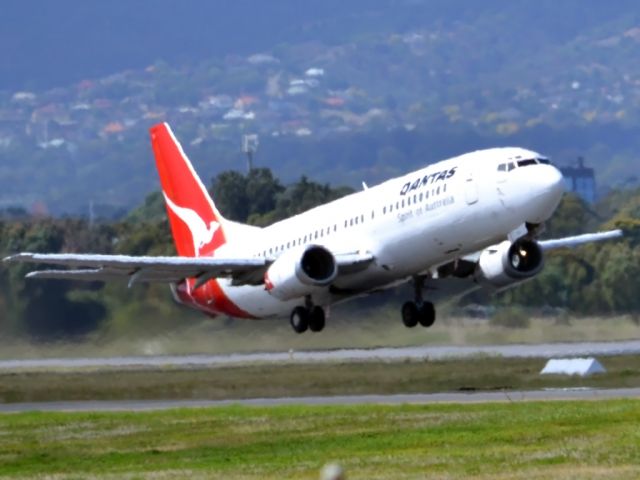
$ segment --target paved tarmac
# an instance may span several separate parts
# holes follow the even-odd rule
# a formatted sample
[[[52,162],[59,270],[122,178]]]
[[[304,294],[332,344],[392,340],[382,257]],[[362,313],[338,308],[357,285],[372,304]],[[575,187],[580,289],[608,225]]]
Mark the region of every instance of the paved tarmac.
[[[467,346],[424,346],[414,347],[328,350],[324,351],[299,351],[218,355],[150,356],[138,356],[95,358],[63,358],[0,360],[0,370],[63,368],[72,368],[165,367],[163,366],[186,367],[237,365],[263,363],[345,361],[393,361],[458,358],[472,357],[480,355],[497,356],[508,358],[544,358],[594,356],[608,356],[640,354],[640,340],[616,342],[557,343],[530,345],[517,344],[511,345]]]
[[[627,389],[552,389],[533,391],[456,392],[452,393],[417,394],[337,396],[315,397],[241,399],[233,400],[147,400],[89,401],[77,401],[0,404],[0,413],[13,413],[33,411],[64,412],[153,411],[180,408],[198,408],[231,405],[262,406],[295,405],[342,405],[375,404],[397,405],[408,404],[510,402],[563,400],[585,400],[590,401],[620,398],[640,399],[640,388],[629,388]]]

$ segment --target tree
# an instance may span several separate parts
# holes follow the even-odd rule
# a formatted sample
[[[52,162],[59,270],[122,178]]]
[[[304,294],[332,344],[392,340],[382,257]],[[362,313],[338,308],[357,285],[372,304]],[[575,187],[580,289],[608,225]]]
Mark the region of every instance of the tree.
[[[547,222],[545,236],[550,237],[560,237],[580,234],[585,232],[589,221],[594,214],[580,197],[572,193],[565,194],[558,208],[550,220]]]
[[[233,171],[226,171],[217,175],[212,183],[211,193],[219,210],[222,215],[231,220],[242,222],[246,222],[250,211],[247,195],[247,178],[239,172]]]
[[[258,168],[250,171],[247,177],[245,193],[247,199],[249,203],[249,215],[263,215],[273,210],[276,206],[276,197],[285,190],[278,179],[274,178],[270,169],[266,168]]]
[[[616,244],[604,245],[599,252],[597,262],[601,269],[601,281],[599,286],[602,298],[611,312],[640,312],[640,295],[638,295],[638,280],[640,276],[640,250],[631,246],[628,242],[620,242]]]

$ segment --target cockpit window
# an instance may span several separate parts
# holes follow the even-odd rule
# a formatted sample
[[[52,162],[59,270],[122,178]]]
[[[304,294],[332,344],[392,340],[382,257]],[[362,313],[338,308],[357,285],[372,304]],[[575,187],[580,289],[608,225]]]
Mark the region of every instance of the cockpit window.
[[[519,167],[530,166],[528,165],[533,165],[537,164],[537,163],[536,159],[528,159],[524,160],[521,160],[517,162]]]
[[[545,157],[540,157],[538,158],[528,158],[530,159],[517,160],[517,162],[512,161],[507,163],[502,163],[498,165],[497,170],[500,172],[509,172],[513,170],[518,167],[523,167],[540,163],[541,164],[549,164],[551,163],[549,159]]]

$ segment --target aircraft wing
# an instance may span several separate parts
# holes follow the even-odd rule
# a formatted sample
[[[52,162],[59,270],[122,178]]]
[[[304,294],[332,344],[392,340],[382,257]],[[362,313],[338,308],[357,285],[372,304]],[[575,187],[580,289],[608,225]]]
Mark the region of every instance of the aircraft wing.
[[[426,277],[424,281],[424,287],[429,291],[429,295],[434,298],[441,298],[462,296],[481,287],[476,278],[478,264],[482,251],[478,251],[442,265],[437,268],[437,274],[433,277]],[[609,231],[585,234],[563,238],[537,241],[543,251],[547,251],[560,248],[573,248],[588,243],[615,239],[624,236],[621,229]],[[514,285],[520,282],[515,281]]]
[[[50,279],[61,279],[85,281],[105,281],[121,279],[128,280],[130,286],[136,283],[167,283],[178,282],[186,278],[197,278],[197,286],[213,278],[231,278],[234,285],[259,285],[263,282],[264,274],[274,259],[254,258],[177,257],[109,255],[95,254],[53,254],[21,253],[3,259],[9,263],[33,263],[53,265],[67,268],[31,271],[25,278]],[[365,268],[373,259],[372,255],[352,253],[335,255],[340,274],[347,274]]]
[[[264,272],[268,264],[268,260],[261,258],[235,259],[204,257],[200,258],[182,257],[164,257],[86,254],[44,254],[23,253],[5,258],[6,262],[40,263],[65,267],[69,269],[39,270],[28,273],[26,278],[83,280],[88,281],[103,281],[121,278],[129,279],[130,285],[139,282],[176,282],[189,277],[199,278],[205,275],[209,278],[220,277],[237,277],[258,271]]]
[[[557,239],[543,240],[538,242],[542,250],[549,250],[559,248],[573,248],[588,243],[601,241],[623,237],[623,230],[618,229],[609,231],[585,234]]]

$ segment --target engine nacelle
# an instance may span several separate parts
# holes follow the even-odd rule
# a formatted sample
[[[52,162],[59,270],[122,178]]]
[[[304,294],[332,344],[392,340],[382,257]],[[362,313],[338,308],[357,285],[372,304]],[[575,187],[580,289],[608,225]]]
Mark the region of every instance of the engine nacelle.
[[[540,272],[543,266],[543,252],[536,240],[520,239],[515,242],[505,241],[482,251],[476,268],[475,277],[479,282],[491,285],[496,288],[508,287],[533,277]]]
[[[335,257],[326,248],[316,245],[309,245],[302,248],[288,251],[278,257],[265,273],[265,288],[273,296],[284,301],[302,297],[311,293],[316,289],[327,286],[336,278],[338,269]]]

